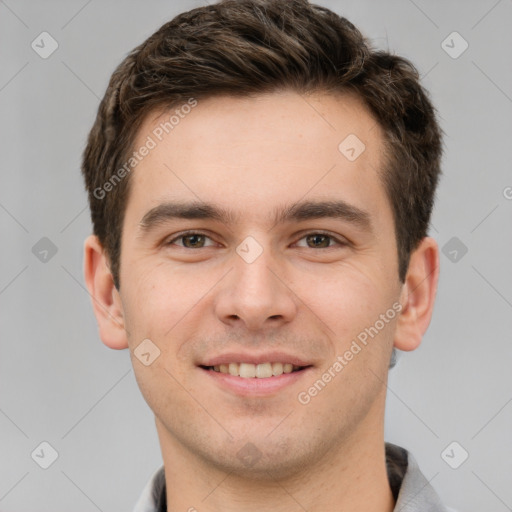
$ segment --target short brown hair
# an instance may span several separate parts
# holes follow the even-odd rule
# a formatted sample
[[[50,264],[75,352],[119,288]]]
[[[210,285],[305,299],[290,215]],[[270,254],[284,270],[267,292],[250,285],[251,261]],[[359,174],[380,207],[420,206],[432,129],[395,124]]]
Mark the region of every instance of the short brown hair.
[[[440,170],[441,136],[434,109],[419,81],[418,71],[408,60],[384,51],[374,50],[368,41],[349,21],[326,8],[311,4],[304,0],[224,0],[218,3],[182,13],[166,24],[130,53],[115,70],[102,100],[84,152],[82,170],[89,196],[93,229],[107,252],[115,285],[119,288],[119,271],[122,228],[130,181],[127,177],[110,187],[107,195],[102,188],[129,157],[138,129],[149,112],[171,108],[192,98],[202,99],[220,95],[246,96],[286,89],[300,93],[323,92],[335,94],[346,91],[354,92],[369,108],[385,133],[386,165],[382,171],[383,181],[394,215],[399,263],[399,278],[404,281],[410,255],[427,232]]]

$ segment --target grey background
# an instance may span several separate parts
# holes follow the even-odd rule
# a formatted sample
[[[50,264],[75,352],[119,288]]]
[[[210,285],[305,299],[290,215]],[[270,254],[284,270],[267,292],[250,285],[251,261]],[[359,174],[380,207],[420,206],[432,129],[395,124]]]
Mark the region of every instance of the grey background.
[[[85,139],[110,75],[125,54],[178,12],[204,4],[199,1],[54,1],[0,0],[0,129],[1,153],[0,222],[2,237],[0,277],[0,511],[130,511],[147,480],[162,461],[152,416],[136,385],[127,351],[115,352],[101,345],[82,275],[82,245],[91,228],[79,167]],[[512,510],[512,371],[512,237],[512,170],[512,2],[508,0],[455,1],[397,0],[380,1],[318,1],[347,17],[377,44],[410,58],[417,66],[440,112],[446,147],[444,170],[431,231],[445,251],[441,258],[441,279],[433,321],[420,349],[403,355],[390,376],[386,421],[386,439],[412,450],[424,473],[448,505],[465,512]],[[30,46],[43,30],[49,32],[60,46],[48,59],[42,59]],[[45,471],[30,456],[42,441],[50,442],[60,457]],[[470,455],[458,469],[452,469],[440,454],[454,440]],[[467,50],[455,60],[440,45],[455,30],[470,44]],[[48,237],[58,250],[40,262],[42,238]],[[452,52],[461,48],[461,39],[447,40]],[[461,447],[450,453],[452,464],[461,458]]]

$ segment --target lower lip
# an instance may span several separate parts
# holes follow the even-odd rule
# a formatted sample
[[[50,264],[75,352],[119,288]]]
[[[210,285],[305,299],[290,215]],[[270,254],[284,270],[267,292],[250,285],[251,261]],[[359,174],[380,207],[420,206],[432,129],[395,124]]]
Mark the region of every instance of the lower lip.
[[[215,382],[220,386],[230,391],[243,396],[263,396],[275,393],[295,383],[311,370],[311,366],[301,370],[286,374],[284,373],[280,375],[266,378],[244,378],[201,368],[199,369],[204,372]]]

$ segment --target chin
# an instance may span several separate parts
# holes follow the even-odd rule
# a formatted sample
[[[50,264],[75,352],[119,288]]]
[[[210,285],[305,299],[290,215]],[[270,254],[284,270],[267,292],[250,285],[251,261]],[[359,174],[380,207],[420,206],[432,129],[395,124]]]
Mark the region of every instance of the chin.
[[[237,441],[222,449],[214,451],[210,450],[202,455],[206,463],[225,473],[230,473],[232,476],[262,482],[272,482],[289,479],[303,472],[305,468],[312,466],[316,459],[312,454],[317,452],[309,442],[296,439],[277,440],[271,441],[264,438],[242,441]],[[311,446],[312,453],[305,452],[304,447]]]

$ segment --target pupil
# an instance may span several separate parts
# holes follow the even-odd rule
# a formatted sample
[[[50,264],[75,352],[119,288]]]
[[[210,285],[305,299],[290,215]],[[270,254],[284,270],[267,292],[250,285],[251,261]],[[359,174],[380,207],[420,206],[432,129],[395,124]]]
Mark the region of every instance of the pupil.
[[[308,241],[313,241],[314,248],[315,247],[329,247],[329,237],[326,235],[309,235],[308,237]]]
[[[188,235],[184,237],[185,242],[185,246],[192,247],[197,247],[198,245],[201,246],[202,236],[203,235]]]
[[[313,241],[312,245],[315,247],[328,247],[329,245],[329,237],[326,235],[319,234],[317,235],[309,235],[308,238],[308,243]]]

